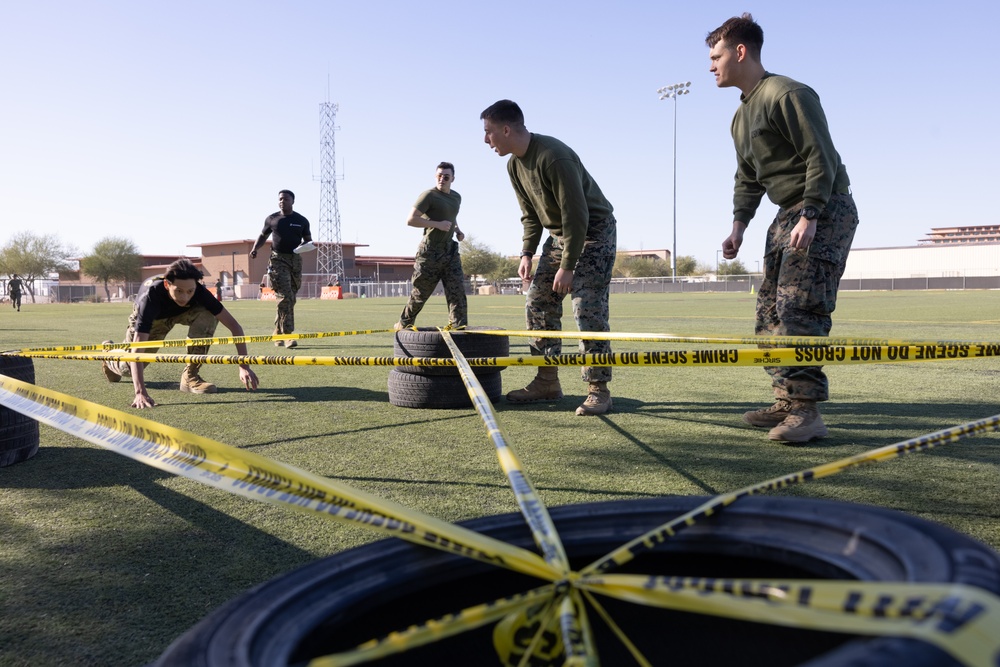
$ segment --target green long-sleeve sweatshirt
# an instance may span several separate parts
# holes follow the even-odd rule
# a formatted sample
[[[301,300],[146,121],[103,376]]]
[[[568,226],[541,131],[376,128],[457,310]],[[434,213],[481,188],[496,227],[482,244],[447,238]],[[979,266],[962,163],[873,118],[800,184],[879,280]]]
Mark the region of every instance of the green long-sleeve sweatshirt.
[[[522,251],[534,253],[542,238],[543,228],[559,239],[563,251],[560,268],[574,270],[583,250],[590,222],[597,222],[610,217],[613,209],[574,151],[562,142],[552,137],[532,133],[528,148],[524,156],[519,158],[512,155],[508,162],[508,172],[522,212],[522,222],[524,229]]]
[[[823,211],[832,193],[847,189],[850,183],[846,170],[834,146],[818,95],[809,87],[784,76],[767,73],[748,95],[741,97],[741,103],[735,114],[731,129],[737,153],[737,166],[734,191],[734,219],[746,223],[752,219],[765,192],[772,203],[787,209],[803,201],[803,206],[813,206]]]

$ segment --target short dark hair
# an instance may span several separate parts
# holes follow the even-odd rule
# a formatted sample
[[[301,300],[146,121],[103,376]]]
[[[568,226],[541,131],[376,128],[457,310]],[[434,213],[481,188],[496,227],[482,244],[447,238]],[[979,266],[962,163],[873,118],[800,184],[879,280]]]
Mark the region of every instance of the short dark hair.
[[[480,119],[496,123],[519,127],[524,125],[524,116],[522,111],[516,103],[510,100],[504,99],[496,102],[490,106],[481,113]]]
[[[759,58],[764,40],[763,30],[754,20],[750,13],[745,13],[741,16],[730,18],[719,27],[708,34],[706,38],[706,43],[710,48],[715,46],[718,42],[723,41],[730,47],[734,47],[739,44],[744,44],[755,57]]]
[[[278,195],[284,194],[288,195],[292,200],[294,203],[295,198],[295,194],[290,190],[284,189],[279,191]]]
[[[454,176],[455,170],[454,166],[451,162],[442,161],[437,165],[436,169],[440,169],[444,170],[446,169],[451,170]]]
[[[163,279],[172,283],[178,280],[191,279],[198,281],[203,277],[202,272],[188,259],[182,258],[175,261],[169,265]]]

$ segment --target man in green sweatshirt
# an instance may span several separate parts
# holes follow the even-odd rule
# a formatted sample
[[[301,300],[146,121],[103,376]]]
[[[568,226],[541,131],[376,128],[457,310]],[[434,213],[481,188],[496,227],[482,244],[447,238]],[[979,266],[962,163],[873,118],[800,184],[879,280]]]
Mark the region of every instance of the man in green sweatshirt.
[[[507,165],[508,174],[522,211],[523,241],[518,274],[523,281],[531,280],[526,301],[526,320],[528,331],[560,331],[564,297],[571,293],[573,313],[580,331],[609,332],[609,288],[616,251],[616,224],[612,207],[573,150],[556,138],[529,132],[525,127],[523,113],[514,101],[500,100],[483,111],[485,142],[501,156],[510,155]],[[581,379],[588,383],[588,395],[576,411],[577,416],[605,414],[613,406],[607,383],[611,380],[611,367],[584,366]],[[562,395],[557,366],[542,366],[528,387],[507,394],[508,401],[519,403],[560,400]],[[561,339],[537,338],[529,342],[532,355],[561,354]],[[580,352],[601,354],[612,352],[608,340],[581,340]],[[532,259],[540,243],[542,247],[536,270],[532,275]],[[542,235],[546,230],[549,236],[542,245]]]
[[[767,233],[763,281],[758,292],[755,334],[769,336],[828,336],[839,284],[859,219],[847,172],[834,146],[818,95],[810,88],[789,78],[768,73],[761,64],[762,30],[749,13],[728,20],[707,36],[712,71],[718,87],[737,87],[742,94],[731,128],[737,154],[732,231],[721,246],[725,259],[735,259],[742,243],[744,232],[765,194],[779,209]],[[771,440],[799,443],[828,435],[816,404],[829,398],[828,381],[820,366],[805,367],[767,367],[776,400],[773,405],[743,414],[743,420],[753,426],[768,427]]]

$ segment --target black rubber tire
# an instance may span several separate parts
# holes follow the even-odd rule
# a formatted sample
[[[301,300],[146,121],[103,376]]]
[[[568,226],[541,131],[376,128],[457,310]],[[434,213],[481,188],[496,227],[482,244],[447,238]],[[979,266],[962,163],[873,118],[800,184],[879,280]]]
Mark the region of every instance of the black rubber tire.
[[[0,406],[0,467],[6,467],[26,460],[34,456],[39,451],[39,425],[37,421],[7,407]],[[0,374],[22,381],[34,384],[35,380],[33,360],[29,358],[4,355],[0,355]]]
[[[429,328],[419,328],[415,331],[406,329],[396,332],[394,344],[394,356],[408,358],[419,357],[452,358],[451,352],[438,330]],[[507,357],[509,353],[509,341],[508,336],[468,333],[486,329],[498,330],[493,327],[471,327],[463,333],[456,333],[453,337],[454,343],[466,358],[487,357]],[[459,376],[457,367],[399,366],[395,369],[404,373],[433,376]],[[494,367],[478,366],[473,368],[474,374],[478,377],[503,371],[507,367],[501,366]]]
[[[223,605],[175,641],[153,667],[235,667],[300,665],[314,657],[349,649],[365,640],[469,606],[536,587],[539,580],[391,538],[324,558],[262,584]],[[927,521],[882,508],[811,499],[748,497],[668,540],[655,551],[639,557],[618,571],[659,575],[773,578],[806,578],[966,583],[1000,594],[1000,554],[966,536]],[[911,639],[854,637],[662,610],[601,598],[602,604],[653,664],[835,667],[927,667],[959,664],[943,651]],[[645,531],[704,502],[704,497],[668,497],[564,506],[550,510],[574,568],[578,568]],[[497,665],[489,626],[379,661],[379,667],[452,664]],[[462,522],[470,528],[529,549],[534,543],[519,513]],[[602,664],[612,666],[635,664],[595,614],[591,619]]]
[[[449,376],[428,376],[405,373],[393,368],[388,375],[388,391],[390,404],[400,407],[415,408],[446,409],[471,407],[472,403],[462,378]],[[497,402],[502,395],[502,376],[497,372],[476,377],[491,402]]]

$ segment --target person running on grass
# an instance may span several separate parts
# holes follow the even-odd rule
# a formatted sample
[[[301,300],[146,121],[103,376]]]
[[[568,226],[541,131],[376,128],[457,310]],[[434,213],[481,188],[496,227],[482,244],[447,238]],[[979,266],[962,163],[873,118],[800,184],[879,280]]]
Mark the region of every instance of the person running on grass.
[[[458,227],[457,218],[461,203],[461,195],[451,188],[455,178],[454,164],[442,161],[436,168],[436,187],[423,192],[411,209],[406,225],[425,229],[415,257],[412,292],[394,328],[398,330],[413,327],[416,318],[439,283],[443,283],[446,301],[449,308],[449,329],[459,329],[467,327],[467,302],[464,277],[458,244],[466,237]]]

